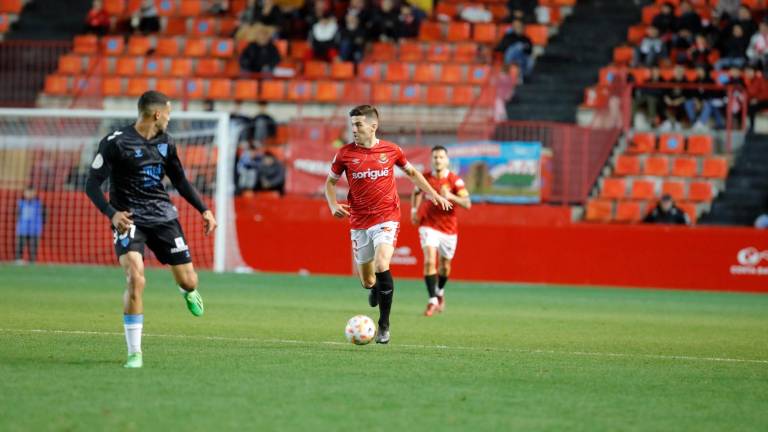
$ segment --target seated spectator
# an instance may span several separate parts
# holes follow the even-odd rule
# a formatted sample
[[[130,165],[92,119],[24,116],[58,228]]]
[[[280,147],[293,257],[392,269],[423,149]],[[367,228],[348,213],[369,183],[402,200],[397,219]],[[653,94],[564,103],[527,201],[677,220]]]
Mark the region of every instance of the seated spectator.
[[[665,120],[659,128],[664,131],[677,130],[681,129],[679,121],[684,116],[684,105],[686,101],[686,91],[683,86],[686,84],[685,73],[685,69],[679,65],[674,67],[672,79],[664,82],[674,85],[669,88],[665,89],[665,93],[663,97],[663,101],[665,109]]]
[[[768,83],[762,74],[749,65],[744,71],[744,82],[748,103],[747,107],[750,123],[748,132],[754,132],[755,122],[757,113],[768,108]]]
[[[259,175],[259,168],[261,161],[261,157],[253,146],[245,145],[242,148],[235,166],[236,182],[236,194],[240,194],[245,191],[251,191],[255,189],[258,183]]]
[[[85,24],[85,32],[95,34],[99,36],[103,36],[110,32],[111,22],[109,14],[104,8],[101,0],[94,0],[93,6],[89,11],[86,17]]]
[[[382,0],[380,8],[374,10],[373,19],[373,40],[379,40],[384,42],[397,41],[400,36],[400,19],[399,12],[395,7],[394,0]]]
[[[533,45],[531,41],[524,33],[524,23],[520,20],[515,20],[512,24],[512,26],[504,35],[499,43],[495,48],[495,52],[502,52],[505,65],[516,65],[522,73],[524,77],[528,75],[532,69],[533,63],[532,59]]]
[[[255,144],[259,146],[266,144],[268,140],[277,136],[277,123],[273,117],[267,112],[268,105],[266,101],[259,101],[259,111],[253,120],[253,136]]]
[[[285,167],[268,149],[261,159],[258,169],[258,183],[256,186],[256,190],[269,191],[277,191],[282,197],[285,193]]]
[[[757,25],[752,17],[752,13],[748,6],[742,4],[739,8],[737,18],[733,23],[733,25],[740,25],[746,38],[749,39],[757,30]]]
[[[679,30],[686,30],[691,34],[697,34],[701,32],[702,26],[701,17],[696,12],[689,1],[683,1],[680,5],[680,14],[677,20],[676,28],[679,34]]]
[[[254,40],[248,44],[241,55],[239,60],[241,71],[248,73],[271,73],[281,60],[279,51],[271,39],[270,30],[263,26],[258,26],[257,30],[254,34]]]
[[[660,124],[659,117],[662,106],[662,99],[665,93],[665,89],[657,87],[651,87],[655,84],[662,84],[662,79],[660,69],[657,65],[650,70],[650,78],[644,83],[651,86],[639,86],[635,88],[635,93],[633,101],[633,112],[638,112],[643,111],[649,123],[656,127]]]
[[[538,0],[507,0],[507,7],[508,15],[505,19],[505,22],[513,22],[516,20],[520,20],[526,23],[531,23],[535,22],[536,9],[538,5]]]
[[[768,56],[768,22],[762,21],[759,25],[759,30],[752,37],[746,52],[749,64],[764,71],[768,63],[766,60],[766,56]]]
[[[687,99],[685,103],[685,108],[688,119],[695,129],[700,129],[707,130],[710,118],[714,117],[716,127],[723,128],[725,124],[720,108],[722,107],[722,101],[717,99],[719,92],[707,87],[716,84],[710,77],[706,68],[700,66],[696,68],[696,78],[694,82],[703,86],[691,89],[687,93]]]
[[[674,14],[674,6],[670,3],[663,3],[660,8],[660,12],[652,20],[651,25],[657,29],[659,37],[665,42],[671,41],[673,35],[676,31],[677,19]]]
[[[703,34],[697,34],[694,43],[687,51],[687,58],[689,66],[708,68],[710,67],[709,58],[712,52],[707,39]]]
[[[657,28],[653,26],[649,26],[646,30],[646,35],[635,49],[633,63],[636,68],[642,66],[649,67],[658,66],[661,59],[665,58],[668,56],[665,44],[659,36],[659,32]]]
[[[675,205],[674,201],[670,195],[666,194],[661,197],[661,199],[657,205],[651,212],[647,214],[643,220],[645,223],[668,224],[690,225],[690,220],[688,216],[685,212]]]
[[[493,21],[493,14],[481,3],[476,4],[470,4],[462,8],[459,14],[459,18],[465,21],[472,23],[488,23]]]
[[[153,0],[143,0],[140,8],[133,16],[131,20],[131,26],[135,32],[139,32],[145,34],[156,33],[160,31],[160,20],[157,8]]]
[[[331,12],[327,12],[324,16],[313,25],[310,32],[309,39],[311,50],[310,54],[313,59],[327,61],[332,61],[338,56],[339,28],[335,17]]]
[[[345,17],[345,26],[340,30],[339,47],[339,54],[342,61],[349,61],[357,63],[361,61],[364,56],[367,42],[367,31],[360,26],[359,14],[348,13]]]
[[[418,37],[421,21],[416,15],[413,7],[404,3],[400,6],[399,27],[399,38],[414,38]]]
[[[746,62],[746,51],[748,47],[750,39],[745,35],[741,26],[738,24],[732,26],[731,33],[729,37],[724,41],[721,53],[721,57],[715,64],[715,68],[719,70],[733,67],[740,68],[744,66]]]
[[[693,34],[688,29],[680,29],[670,44],[673,61],[677,64],[683,64],[687,62],[687,50],[691,48],[695,42]]]

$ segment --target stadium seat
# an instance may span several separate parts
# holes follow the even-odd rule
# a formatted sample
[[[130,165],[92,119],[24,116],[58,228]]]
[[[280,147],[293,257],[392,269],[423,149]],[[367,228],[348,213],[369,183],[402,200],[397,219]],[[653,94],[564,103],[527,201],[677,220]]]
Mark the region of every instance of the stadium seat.
[[[166,59],[161,57],[149,57],[144,59],[142,70],[142,74],[149,76],[153,76],[157,77],[169,74],[166,65]]]
[[[68,93],[69,85],[69,77],[61,75],[49,75],[45,78],[44,89],[44,93],[51,95],[64,95]]]
[[[620,178],[604,178],[602,188],[600,194],[600,198],[613,199],[623,199],[626,195],[626,183],[624,179]]]
[[[695,203],[687,202],[677,202],[676,204],[679,208],[685,212],[689,219],[692,224],[695,224],[697,220],[697,207]]]
[[[631,26],[628,30],[628,35],[627,40],[633,45],[638,45],[645,36],[646,34],[646,26],[642,24],[638,24],[640,25],[635,25]]]
[[[331,66],[331,77],[335,79],[343,80],[352,79],[354,76],[354,69],[355,65],[351,62],[334,62]]]
[[[128,46],[126,52],[127,55],[138,56],[142,56],[146,55],[151,48],[151,42],[149,37],[135,35],[131,36],[128,42]]]
[[[397,59],[397,47],[395,43],[385,42],[374,42],[372,47],[371,52],[370,60],[383,62],[392,61]]]
[[[422,99],[422,86],[417,84],[406,84],[404,83],[400,85],[399,103],[404,104],[416,104],[421,103]]]
[[[195,70],[196,75],[203,77],[221,77],[224,71],[224,66],[223,61],[215,58],[206,57],[201,59],[197,60],[197,64]]]
[[[713,196],[713,192],[712,184],[707,181],[692,181],[689,186],[688,200],[696,202],[708,202],[712,200]]]
[[[421,42],[413,41],[406,40],[401,42],[400,43],[398,57],[399,60],[408,62],[411,61],[422,61],[424,57],[424,53]]]
[[[182,86],[183,96],[186,99],[202,99],[206,94],[203,80],[198,78],[185,79]]]
[[[304,77],[312,79],[320,79],[328,77],[329,73],[328,68],[328,63],[320,61],[308,61],[304,63],[304,68],[303,73]]]
[[[448,91],[449,87],[441,85],[427,85],[426,92],[426,101],[427,105],[447,105],[449,100],[448,97]]]
[[[74,37],[74,44],[73,51],[78,54],[92,55],[97,54],[99,50],[98,41],[98,37],[91,35],[80,35]]]
[[[433,21],[425,21],[421,23],[419,30],[419,40],[426,41],[438,41],[443,40],[441,24],[437,22]]]
[[[472,104],[475,100],[474,93],[474,87],[469,85],[458,85],[452,87],[451,105],[462,106],[468,106]]]
[[[102,96],[122,96],[123,93],[122,84],[123,79],[119,77],[105,77],[102,81]]]
[[[309,43],[303,40],[291,40],[289,48],[289,57],[293,59],[302,60],[306,59],[311,49]]]
[[[533,44],[539,46],[543,46],[547,45],[548,39],[548,27],[544,25],[536,24],[530,24],[525,26],[525,35],[528,36]]]
[[[230,79],[222,78],[214,79],[209,81],[209,85],[207,97],[214,100],[226,100],[231,99],[232,91],[232,82]]]
[[[645,160],[643,166],[643,174],[653,176],[665,176],[669,174],[670,169],[669,158],[663,155],[658,156],[648,156]]]
[[[359,77],[365,80],[372,81],[379,81],[381,77],[380,68],[379,64],[373,63],[365,63],[359,65],[358,69],[358,73]]]
[[[662,194],[667,194],[671,196],[675,201],[679,201],[685,199],[685,183],[681,181],[671,180],[665,180],[662,184]]]
[[[259,95],[258,88],[258,81],[254,80],[237,80],[234,85],[234,94],[233,96],[236,101],[245,101],[254,100],[258,99]]]
[[[180,2],[178,14],[185,17],[196,17],[202,15],[204,11],[200,0],[184,0]]]
[[[192,59],[180,57],[178,58],[173,58],[171,61],[170,71],[170,75],[177,77],[187,77],[192,76],[193,72]]]
[[[156,80],[155,86],[155,90],[156,90],[165,94],[169,97],[174,98],[181,96],[181,80],[176,78],[160,78]]]
[[[614,175],[620,176],[624,176],[637,175],[640,173],[640,161],[639,157],[630,155],[619,155],[616,160],[616,164],[614,172]]]
[[[453,42],[464,42],[471,39],[471,25],[469,22],[459,21],[452,21],[448,23],[446,38],[446,40]]]
[[[200,38],[187,38],[184,49],[184,56],[193,57],[202,57],[208,55],[207,48],[207,40]]]
[[[305,102],[311,100],[313,96],[312,91],[312,86],[311,81],[295,80],[290,80],[288,87],[288,100],[298,102]]]
[[[147,78],[139,77],[131,77],[128,81],[127,90],[125,95],[135,97],[141,96],[145,92],[149,90],[149,81]]]
[[[72,54],[66,54],[59,57],[58,64],[58,72],[62,74],[76,75],[80,74],[83,70],[83,59],[81,56]]]
[[[280,101],[285,99],[286,89],[285,82],[280,80],[265,80],[261,82],[260,91],[260,97],[265,100],[270,101]]]
[[[234,34],[238,27],[238,20],[234,17],[219,17],[218,20],[219,27],[218,30],[218,34],[224,36],[229,36]]]
[[[440,82],[448,84],[457,84],[462,82],[462,65],[453,63],[444,63],[441,67],[440,78]]]
[[[121,55],[123,52],[125,44],[122,36],[108,36],[101,39],[101,52],[106,55],[114,56]]]
[[[429,63],[418,63],[415,68],[413,77],[412,81],[422,83],[433,83],[438,82],[438,77],[437,68],[435,64]]]
[[[634,79],[636,83],[643,83],[647,81],[650,77],[650,68],[638,67],[640,68],[634,68],[630,69],[630,74]]]
[[[485,84],[490,77],[490,66],[486,65],[472,65],[469,70],[468,77],[468,82],[476,84]]]
[[[315,98],[318,102],[337,102],[339,99],[339,83],[332,81],[317,81],[317,86]]]
[[[103,0],[103,6],[107,13],[111,16],[118,16],[122,15],[125,10],[125,0]]]
[[[613,215],[613,200],[608,200],[596,199],[587,201],[585,220],[592,222],[611,222]]]
[[[723,179],[727,178],[728,170],[728,162],[726,158],[720,157],[712,157],[704,159],[703,164],[701,176],[706,178]]]
[[[470,63],[474,62],[477,58],[478,54],[478,44],[470,42],[464,43],[456,43],[452,58],[454,62],[465,63]]]
[[[649,153],[655,151],[656,143],[656,136],[652,133],[635,133],[632,138],[632,139],[628,148],[628,152],[633,153]]]
[[[160,0],[155,2],[157,11],[159,16],[169,17],[173,16],[177,14],[176,2],[172,0]]]
[[[660,136],[659,145],[659,152],[663,153],[674,154],[678,154],[684,152],[684,145],[685,141],[683,135],[678,133],[665,133]]]
[[[628,64],[632,61],[634,54],[634,48],[630,46],[621,46],[619,47],[615,47],[613,53],[613,61],[615,64],[624,65]]]
[[[473,26],[473,32],[472,39],[476,42],[483,44],[494,44],[503,34],[497,34],[497,25],[492,23],[478,23]]]
[[[708,155],[712,154],[714,149],[712,137],[711,135],[692,135],[688,137],[687,144],[687,153],[693,155]]]
[[[614,221],[619,222],[625,222],[630,223],[639,222],[642,218],[641,207],[641,203],[636,201],[618,201],[616,205]]]
[[[195,18],[192,24],[192,29],[191,36],[202,37],[212,36],[216,34],[216,29],[214,25],[214,20],[210,18],[204,17],[202,18]]]
[[[636,179],[632,182],[631,193],[631,198],[637,200],[648,200],[653,199],[656,195],[656,182],[649,180],[640,179]]]
[[[689,157],[676,157],[673,163],[672,175],[678,177],[693,177],[697,176],[698,172],[698,163],[697,159]]]
[[[163,56],[176,56],[180,53],[179,40],[177,37],[171,36],[166,37],[158,37],[156,43],[155,54]]]
[[[188,35],[189,33],[187,26],[188,21],[187,18],[181,17],[168,17],[164,19],[163,33],[169,35]]]
[[[394,85],[387,83],[377,83],[373,85],[372,92],[372,99],[375,104],[390,104],[395,101],[394,92]]]
[[[23,6],[23,0],[2,0],[0,3],[0,12],[5,13],[9,13],[18,15],[21,11]]]
[[[386,81],[395,82],[404,82],[408,80],[409,76],[409,66],[406,64],[398,62],[391,62],[386,65],[384,77]]]
[[[139,57],[127,56],[117,58],[115,68],[115,73],[119,75],[126,76],[131,76],[135,75],[138,71],[138,61]]]
[[[450,45],[443,43],[432,43],[428,45],[427,51],[426,60],[430,62],[446,62],[450,60],[451,52]]]

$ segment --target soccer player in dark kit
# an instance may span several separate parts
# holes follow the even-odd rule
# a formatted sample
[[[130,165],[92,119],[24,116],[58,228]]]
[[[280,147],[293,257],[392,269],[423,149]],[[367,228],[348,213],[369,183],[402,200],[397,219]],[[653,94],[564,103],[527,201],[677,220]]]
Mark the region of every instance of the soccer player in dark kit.
[[[217,225],[213,212],[206,207],[196,190],[187,180],[172,139],[166,131],[170,119],[171,103],[167,96],[155,91],[148,91],[141,96],[138,102],[139,116],[135,124],[113,131],[100,142],[98,150],[92,162],[86,186],[87,195],[99,210],[111,220],[115,252],[126,275],[127,284],[124,299],[124,324],[128,353],[126,368],[139,368],[143,366],[141,339],[143,323],[143,293],[145,285],[143,257],[145,244],[151,249],[161,263],[169,265],[189,310],[196,317],[204,314],[203,300],[197,290],[198,280],[187,243],[178,220],[177,210],[172,203],[161,180],[167,176],[183,198],[202,214],[205,235],[212,233]],[[101,191],[101,183],[110,178],[109,202]]]

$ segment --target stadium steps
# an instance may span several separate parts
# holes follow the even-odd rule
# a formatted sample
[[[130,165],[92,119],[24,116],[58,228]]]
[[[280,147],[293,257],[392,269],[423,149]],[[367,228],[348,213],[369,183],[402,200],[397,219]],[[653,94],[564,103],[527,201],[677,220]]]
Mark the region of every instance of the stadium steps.
[[[12,30],[7,36],[5,40],[71,40],[73,36],[83,31],[85,19],[93,1],[85,0],[36,0],[26,4]]]
[[[768,135],[762,134],[754,134],[748,136],[734,165],[731,169],[726,184],[725,191],[716,198],[709,213],[704,215],[701,220],[701,224],[720,225],[736,225],[751,226],[759,214],[768,210]]]
[[[593,83],[601,67],[612,60],[614,47],[625,41],[628,27],[640,20],[640,8],[631,0],[585,0],[577,3],[572,14],[564,22],[556,36],[549,41],[545,53],[537,59],[536,64],[529,80],[517,88],[515,96],[507,105],[508,118],[515,120],[544,120],[566,122],[574,122],[578,106],[583,99],[584,89]]]

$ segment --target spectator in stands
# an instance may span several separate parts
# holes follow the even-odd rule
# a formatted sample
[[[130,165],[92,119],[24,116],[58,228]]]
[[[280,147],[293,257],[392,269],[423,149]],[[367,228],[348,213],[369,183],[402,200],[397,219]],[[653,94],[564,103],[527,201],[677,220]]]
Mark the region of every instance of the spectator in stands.
[[[156,33],[160,31],[160,17],[156,6],[153,0],[143,0],[140,8],[133,16],[131,20],[131,25],[134,31],[137,31],[144,34]]]
[[[679,130],[680,126],[679,120],[684,117],[684,105],[686,101],[686,91],[683,86],[686,84],[685,74],[685,70],[682,66],[678,65],[674,67],[672,78],[666,83],[673,84],[669,88],[665,89],[665,93],[663,97],[663,101],[665,109],[665,120],[660,127],[662,131]]]
[[[210,5],[208,9],[208,13],[212,15],[224,15],[228,12],[229,8],[228,0],[210,0]]]
[[[259,5],[255,5],[255,10],[253,14],[253,22],[261,24],[272,28],[273,32],[279,33],[284,19],[283,14],[279,7],[276,5],[274,0],[261,0]]]
[[[367,33],[365,29],[361,27],[360,23],[359,14],[348,13],[345,17],[345,26],[340,30],[339,47],[339,53],[341,60],[353,62],[357,63],[361,61],[364,56],[367,43]]]
[[[659,202],[653,210],[644,217],[643,222],[647,223],[666,224],[671,224],[690,225],[690,220],[688,215],[675,204],[673,198],[668,194],[664,194]]]
[[[493,21],[493,14],[481,3],[476,4],[469,4],[463,7],[462,8],[459,14],[459,18],[465,21],[472,23],[488,23]]]
[[[650,69],[650,78],[644,83],[651,86],[644,86],[636,87],[635,92],[635,96],[633,102],[633,112],[637,113],[641,110],[643,110],[649,123],[656,127],[659,123],[659,117],[658,115],[661,110],[663,97],[666,90],[662,88],[652,86],[663,82],[661,75],[660,68],[656,66]]]
[[[646,30],[646,35],[635,49],[633,64],[636,67],[642,66],[649,67],[658,66],[661,59],[666,58],[668,54],[667,55],[666,45],[659,36],[659,32],[657,28],[653,26],[649,26]]]
[[[373,19],[373,30],[374,40],[386,41],[397,41],[400,37],[400,21],[399,10],[395,8],[395,4],[394,0],[382,0],[379,8],[374,10]]]
[[[766,62],[766,56],[768,56],[768,22],[764,21],[760,22],[758,31],[752,37],[746,52],[749,64],[765,71],[768,62]]]
[[[104,8],[101,0],[94,0],[92,8],[89,11],[86,17],[85,24],[85,32],[95,34],[99,36],[103,36],[110,32],[111,22],[109,14]]]
[[[694,43],[687,51],[687,58],[689,66],[708,68],[710,67],[709,59],[712,52],[710,48],[709,42],[703,34],[697,34],[695,38]]]
[[[755,70],[755,68],[748,66],[744,72],[744,83],[748,100],[748,112],[750,123],[748,132],[754,132],[755,122],[757,113],[768,108],[768,83],[762,74]]]
[[[524,23],[520,20],[514,20],[512,26],[504,35],[499,43],[495,48],[495,52],[502,52],[505,65],[517,65],[522,74],[522,79],[529,75],[533,65],[532,59],[533,45],[531,41],[524,33]]]
[[[516,20],[520,20],[526,23],[531,23],[535,22],[536,9],[538,5],[538,0],[508,0],[507,3],[508,16],[506,17],[505,22],[513,22]]]
[[[313,59],[327,61],[333,61],[338,55],[339,33],[339,29],[337,21],[334,15],[328,10],[312,27],[310,32],[309,39],[311,49],[309,53]]]
[[[267,150],[261,159],[258,170],[258,180],[257,189],[265,191],[277,191],[282,197],[285,193],[285,167],[275,156],[271,151]]]
[[[666,43],[672,40],[673,35],[676,31],[677,19],[674,14],[674,6],[670,3],[663,3],[660,8],[660,12],[652,20],[651,25],[657,29],[659,37]]]
[[[41,201],[37,196],[35,189],[29,187],[24,191],[23,196],[17,203],[16,238],[16,263],[23,263],[24,249],[27,249],[29,260],[32,264],[36,261],[37,251],[39,240],[43,232],[43,226],[45,222],[45,209]]]
[[[351,0],[347,11],[347,15],[355,15],[357,18],[358,26],[366,32],[366,37],[372,37],[373,28],[373,10],[370,6],[368,0]]]
[[[733,67],[740,68],[744,66],[746,62],[746,51],[748,47],[750,39],[745,34],[740,24],[734,24],[731,29],[731,34],[725,40],[722,46],[721,57],[715,64],[715,68],[719,70]]]
[[[242,71],[248,73],[271,73],[281,60],[280,54],[277,48],[271,39],[270,30],[263,26],[258,26],[257,30],[254,34],[254,40],[247,45],[240,57],[239,62]]]
[[[700,129],[707,130],[710,118],[714,117],[716,127],[723,128],[725,124],[720,108],[722,105],[722,101],[718,100],[719,92],[710,87],[715,85],[706,68],[700,66],[696,68],[696,78],[694,82],[701,86],[690,89],[687,93],[687,99],[684,106],[689,122],[693,125],[694,129]]]
[[[683,1],[680,5],[680,14],[677,20],[676,26],[678,33],[682,30],[686,30],[693,35],[700,33],[702,29],[701,17],[696,12],[689,1]]]
[[[403,3],[400,8],[399,25],[399,38],[414,38],[418,37],[421,21],[416,15],[413,7],[405,3]]]
[[[261,161],[261,157],[253,146],[245,145],[241,152],[236,164],[236,194],[239,194],[245,191],[251,191],[255,189],[257,185],[259,176],[259,168]]]
[[[261,146],[265,145],[268,140],[277,136],[277,123],[273,117],[267,112],[268,106],[267,101],[260,101],[258,105],[259,106],[259,110],[253,121],[253,137],[256,145]]]
[[[733,25],[740,25],[746,38],[749,39],[757,30],[757,26],[752,16],[751,10],[745,5],[741,5],[739,8],[737,18],[733,23]]]

